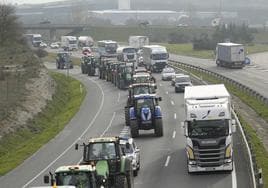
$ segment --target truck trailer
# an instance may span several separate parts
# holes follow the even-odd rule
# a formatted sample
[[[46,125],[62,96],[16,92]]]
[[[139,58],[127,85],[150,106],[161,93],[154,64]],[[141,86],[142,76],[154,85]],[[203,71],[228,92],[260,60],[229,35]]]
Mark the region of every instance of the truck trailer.
[[[149,45],[149,38],[146,36],[129,36],[129,46],[130,46],[136,49],[140,49],[144,46]]]
[[[73,36],[61,36],[61,47],[65,50],[67,51],[72,50],[78,50],[78,44],[77,37]]]
[[[184,97],[185,103],[185,113],[186,121],[182,123],[186,140],[187,168],[189,173],[205,171],[233,171],[233,134],[235,131],[235,122],[232,118],[231,113],[231,97],[227,90],[223,84],[213,85],[189,86],[185,88],[185,93]]]
[[[169,55],[166,49],[166,47],[158,45],[147,45],[142,48],[143,52],[143,63],[147,69],[153,72],[162,72],[163,68],[167,65],[167,60],[168,62]]]
[[[216,62],[217,66],[227,67],[232,68],[243,68],[245,65],[245,51],[244,47],[242,44],[230,43],[218,43],[216,49]]]

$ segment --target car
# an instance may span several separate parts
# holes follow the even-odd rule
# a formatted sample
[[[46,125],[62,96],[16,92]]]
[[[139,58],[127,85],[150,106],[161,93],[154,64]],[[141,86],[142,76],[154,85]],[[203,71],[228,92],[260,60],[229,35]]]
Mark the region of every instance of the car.
[[[41,47],[39,48],[46,48],[47,46],[47,44],[43,42],[41,42],[39,46]]]
[[[50,48],[53,49],[58,49],[60,47],[58,43],[54,42],[50,44]]]
[[[172,77],[171,84],[173,86],[175,86],[175,81],[176,77],[184,75],[183,73],[178,73],[180,74],[176,74]]]
[[[170,81],[171,80],[174,75],[175,77],[175,73],[176,74],[174,69],[170,67],[166,67],[168,68],[164,68],[161,74],[162,74],[162,80],[165,81]]]
[[[177,76],[175,79],[175,93],[180,92],[184,92],[186,86],[192,86],[192,82],[189,75],[180,75],[182,76]]]
[[[140,168],[140,150],[137,146],[133,138],[125,137],[127,138],[120,138],[120,145],[122,149],[122,150],[125,154],[131,161],[133,168],[133,172],[134,176],[137,176]]]

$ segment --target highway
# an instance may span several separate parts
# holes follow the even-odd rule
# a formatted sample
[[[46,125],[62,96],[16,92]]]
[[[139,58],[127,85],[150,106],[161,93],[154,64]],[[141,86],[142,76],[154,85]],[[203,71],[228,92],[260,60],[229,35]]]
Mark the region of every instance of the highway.
[[[161,188],[165,187],[170,188],[247,188],[252,187],[251,184],[248,165],[242,143],[238,133],[235,134],[234,145],[234,150],[235,170],[231,173],[205,173],[189,175],[186,168],[186,155],[184,150],[185,142],[180,126],[180,122],[184,120],[183,98],[183,94],[175,94],[174,89],[170,86],[170,82],[164,82],[160,80],[160,75],[154,75],[157,79],[159,96],[162,96],[163,100],[160,104],[163,112],[164,132],[164,136],[160,138],[154,137],[152,130],[142,132],[141,137],[136,139],[137,144],[141,150],[141,169],[138,176],[135,179],[135,188],[151,188],[149,187]],[[60,134],[45,145],[31,157],[11,172],[0,178],[0,183],[1,187],[10,188],[23,188],[40,185],[43,185],[43,175],[62,165],[77,164],[81,159],[82,153],[74,150],[74,144],[78,142],[81,143],[90,137],[94,137],[112,135],[118,135],[124,132],[129,128],[124,126],[124,107],[128,92],[116,89],[112,84],[94,77],[90,77],[80,74],[80,68],[76,67],[70,71],[70,75],[83,82],[87,90],[87,96],[79,111],[73,119],[67,124],[65,128]],[[55,63],[45,63],[49,69],[55,69]]]
[[[268,66],[265,60],[266,58],[267,60],[267,53],[263,53],[261,54],[256,54],[249,56],[253,61],[253,64],[247,66],[242,69],[232,69],[221,67],[217,67],[215,61],[207,59],[194,58],[192,57],[177,55],[171,54],[170,57],[171,60],[179,61],[185,63],[201,67],[208,70],[221,74],[225,76],[233,79],[249,87],[263,95],[263,96],[268,97],[268,91],[267,93],[268,83]]]

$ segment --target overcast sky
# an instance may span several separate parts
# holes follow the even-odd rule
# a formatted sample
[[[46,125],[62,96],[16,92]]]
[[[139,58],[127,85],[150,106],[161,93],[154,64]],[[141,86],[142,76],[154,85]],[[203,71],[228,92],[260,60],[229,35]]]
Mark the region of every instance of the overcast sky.
[[[0,0],[0,2],[5,2],[12,3],[23,4],[27,3],[28,4],[35,4],[42,3],[51,2],[60,1],[64,1],[62,0]]]

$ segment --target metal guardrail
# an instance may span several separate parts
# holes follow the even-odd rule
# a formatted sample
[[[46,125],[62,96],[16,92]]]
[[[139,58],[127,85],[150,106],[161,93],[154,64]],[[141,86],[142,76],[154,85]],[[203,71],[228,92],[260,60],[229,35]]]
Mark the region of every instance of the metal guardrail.
[[[188,68],[192,70],[198,71],[217,78],[234,86],[238,88],[242,91],[246,93],[255,98],[261,102],[267,105],[268,105],[268,98],[264,96],[258,92],[247,86],[237,81],[222,75],[205,69],[197,66],[191,65],[184,63],[172,60],[168,60],[171,62],[180,65],[181,67]]]
[[[189,69],[198,71],[215,77],[219,79],[229,83],[236,87],[237,87],[251,96],[252,96],[259,100],[267,105],[268,103],[268,99],[257,92],[246,86],[232,79],[226,77],[217,73],[212,72],[202,68],[184,63],[176,61],[171,60],[169,61],[173,64],[168,64],[172,67],[176,69],[189,74],[189,73],[188,71],[183,69],[183,68],[187,68]],[[244,143],[245,143],[249,159],[250,165],[250,169],[252,178],[253,188],[263,188],[264,184],[262,176],[262,169],[258,169],[256,162],[255,156],[251,153],[253,153],[252,148],[250,144],[247,139],[247,135],[246,135],[237,115],[233,109],[232,108],[232,113],[237,123],[243,138]],[[201,78],[191,73],[190,74],[190,75],[196,79],[199,82],[207,86],[207,82],[206,82]],[[182,68],[177,67],[178,63]]]

